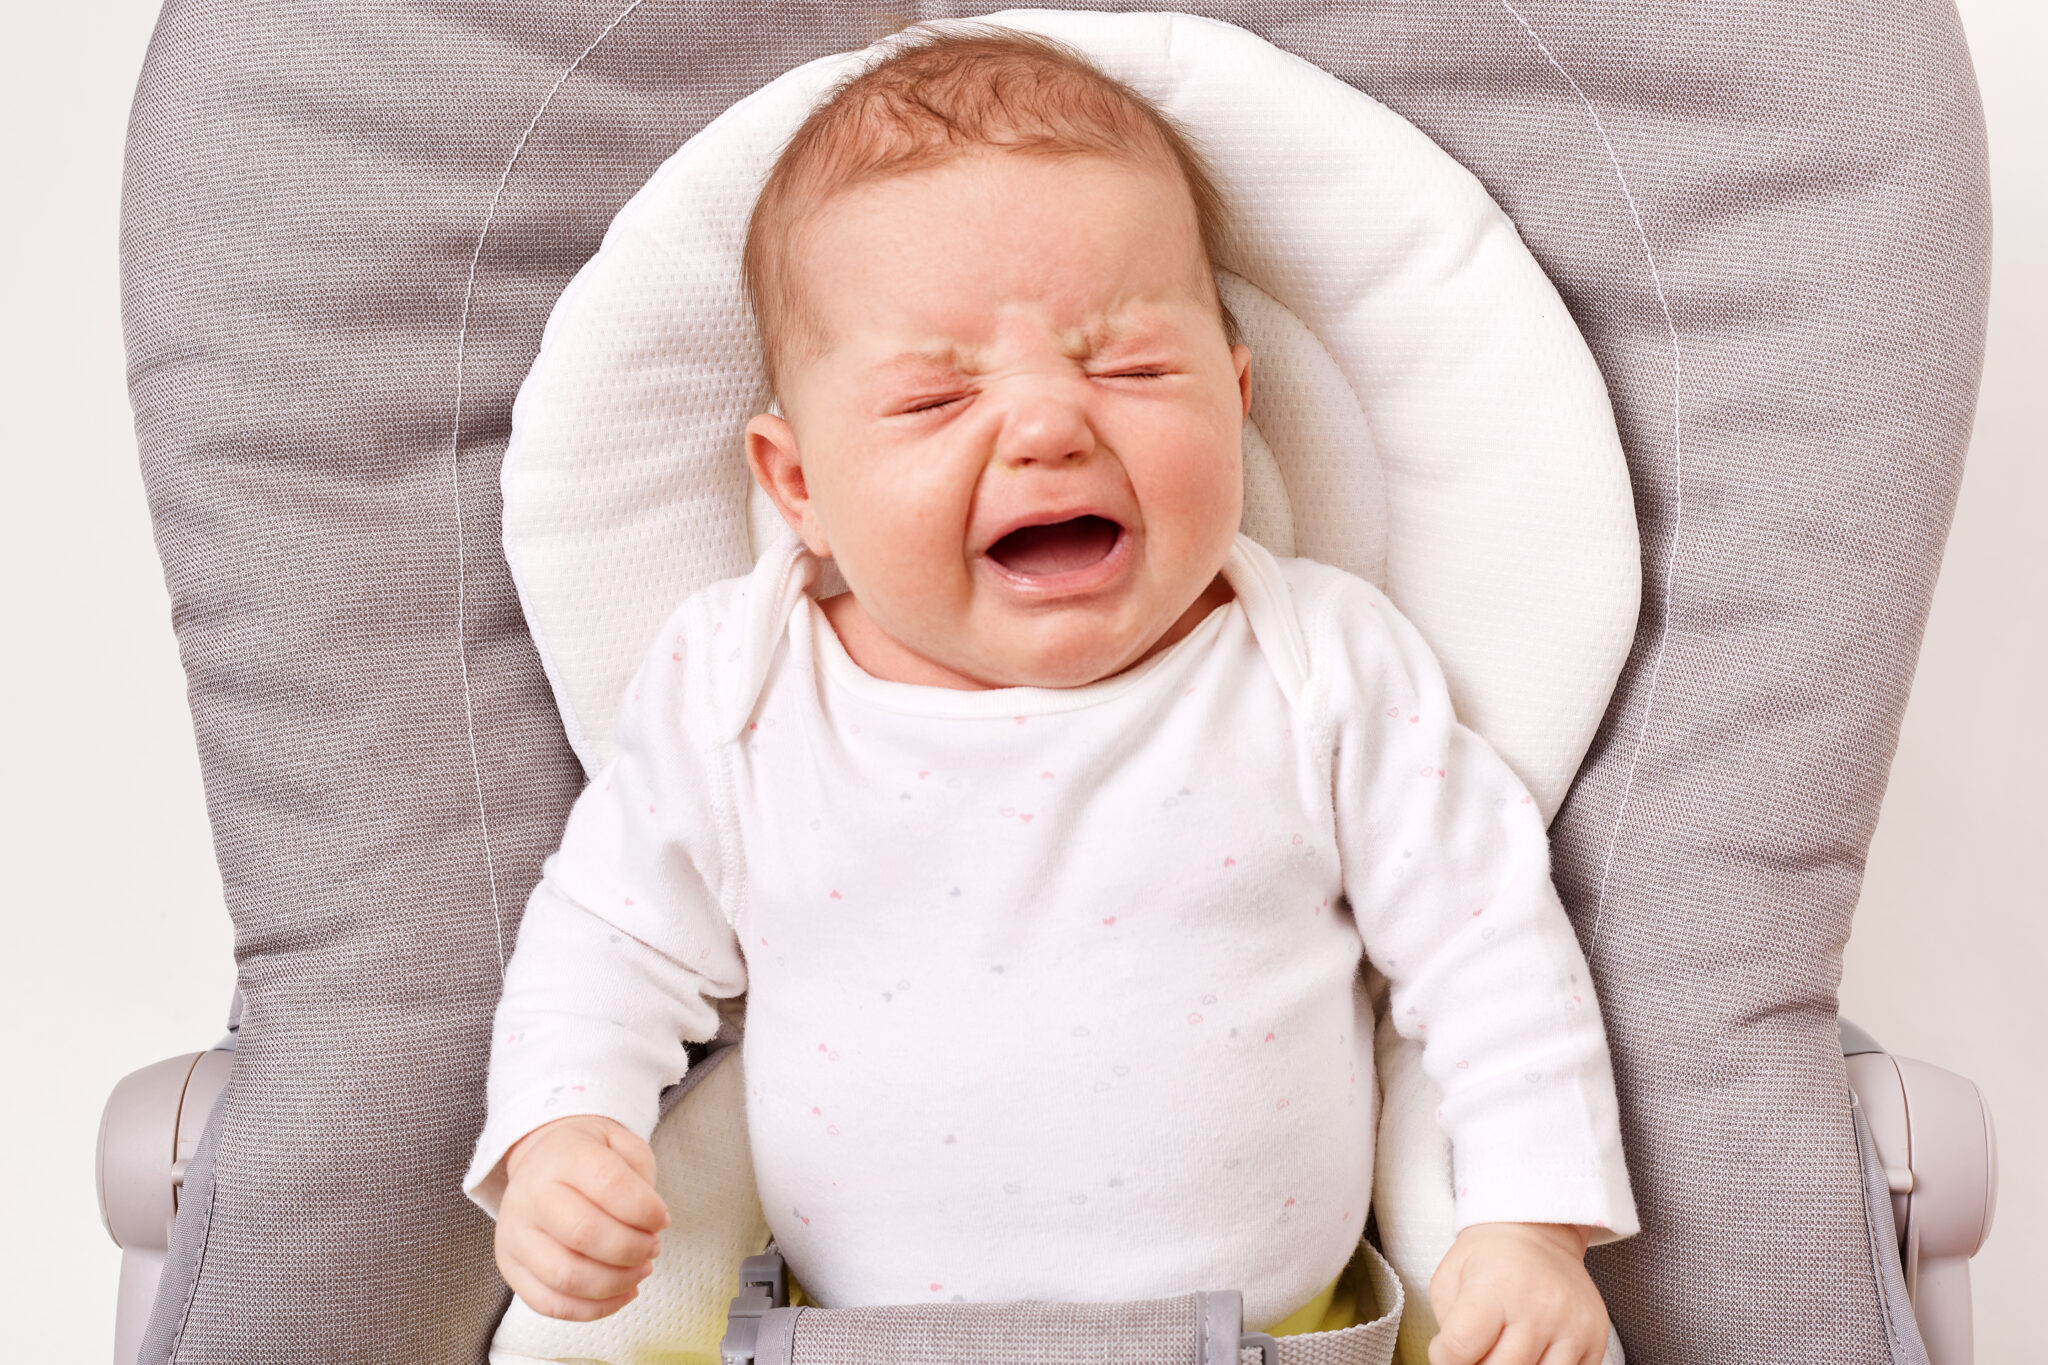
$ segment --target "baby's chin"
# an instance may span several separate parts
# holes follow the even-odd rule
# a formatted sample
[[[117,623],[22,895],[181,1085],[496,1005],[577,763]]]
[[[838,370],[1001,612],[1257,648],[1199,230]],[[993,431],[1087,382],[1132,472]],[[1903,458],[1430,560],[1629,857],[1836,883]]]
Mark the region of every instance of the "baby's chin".
[[[1021,687],[1059,689],[1085,686],[1124,671],[1147,653],[1163,631],[1135,641],[1110,633],[1042,620],[1009,623],[990,640],[961,639],[957,632],[943,638],[924,639],[915,628],[895,631],[851,603],[854,593],[827,605],[827,613],[852,659],[873,676],[890,681],[963,690],[990,690]]]
[[[1049,621],[1041,619],[1014,631],[1001,647],[985,649],[960,659],[954,670],[988,688],[1026,687],[1060,689],[1086,686],[1123,673],[1150,655],[1171,627],[1171,620],[1150,631],[1109,631],[1090,621]]]
[[[820,604],[852,660],[871,675],[889,681],[966,690],[987,690],[1022,687],[1064,689],[1089,685],[1123,673],[1190,629],[1205,607],[1201,599],[1181,613],[1147,610],[1137,602],[1102,600],[1022,607],[1015,603],[981,600],[957,612],[921,613],[918,604],[882,600],[879,606],[857,588]]]

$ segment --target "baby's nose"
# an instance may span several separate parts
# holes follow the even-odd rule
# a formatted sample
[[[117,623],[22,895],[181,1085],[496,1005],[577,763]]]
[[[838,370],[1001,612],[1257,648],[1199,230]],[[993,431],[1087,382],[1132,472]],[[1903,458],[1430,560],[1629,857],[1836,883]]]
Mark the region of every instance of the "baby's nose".
[[[1064,392],[1054,391],[1021,396],[1008,408],[998,435],[996,454],[998,460],[1014,466],[1067,464],[1087,459],[1097,445],[1084,404]]]

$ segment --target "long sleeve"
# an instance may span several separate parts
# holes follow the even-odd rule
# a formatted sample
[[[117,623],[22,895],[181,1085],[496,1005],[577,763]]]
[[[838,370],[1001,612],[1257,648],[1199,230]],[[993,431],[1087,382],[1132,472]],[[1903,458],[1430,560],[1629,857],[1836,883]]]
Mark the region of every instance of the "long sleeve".
[[[716,1002],[746,989],[745,968],[731,922],[733,887],[716,736],[704,738],[711,709],[689,680],[704,673],[687,642],[692,609],[687,606],[668,623],[630,687],[620,713],[617,754],[575,802],[559,850],[550,857],[528,903],[495,1017],[487,1095],[488,1116],[463,1188],[494,1215],[503,1183],[497,1167],[512,1144],[541,1124],[576,1113],[608,1116],[643,1137],[653,1132],[660,1090],[680,1079],[687,1065],[684,1043],[709,1039],[719,1027]]]
[[[1346,893],[1370,959],[1389,981],[1388,1011],[1399,1034],[1422,1044],[1422,1065],[1444,1096],[1437,1117],[1452,1143],[1457,1226],[1496,1221],[1567,1223],[1609,1230],[1603,1241],[1633,1234],[1638,1224],[1624,1164],[1609,1054],[1584,957],[1549,876],[1548,841],[1541,817],[1526,789],[1484,740],[1456,720],[1440,666],[1412,626],[1375,589],[1351,579],[1320,593],[1322,609],[1303,622],[1318,656],[1334,747],[1332,777]]]

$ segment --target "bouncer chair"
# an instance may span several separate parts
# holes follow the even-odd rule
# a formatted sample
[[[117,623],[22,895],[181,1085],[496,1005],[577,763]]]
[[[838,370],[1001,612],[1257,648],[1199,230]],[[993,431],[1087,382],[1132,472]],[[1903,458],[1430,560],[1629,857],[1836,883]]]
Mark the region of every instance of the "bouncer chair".
[[[1283,376],[1246,433],[1247,534],[1378,579],[1442,654],[1461,710],[1519,768],[1551,818],[1553,870],[1593,972],[1612,1049],[1641,1233],[1588,1254],[1624,1353],[1638,1362],[1969,1361],[1968,1259],[1988,1232],[1996,1182],[1990,1120],[1969,1081],[1884,1051],[1835,1015],[1841,959],[1969,436],[1983,336],[1989,233],[1982,124],[1959,24],[1948,4],[1724,7],[1346,2],[1192,6],[1185,16],[1039,11],[997,19],[1069,39],[1214,139],[1203,109],[1276,110],[1279,129],[1220,158],[1282,146],[1226,287]],[[101,1135],[101,1203],[123,1253],[118,1361],[718,1359],[936,1359],[974,1359],[921,1319],[919,1345],[848,1354],[873,1323],[781,1305],[764,1235],[731,1105],[738,1048],[716,1047],[677,1088],[655,1142],[680,1232],[661,1302],[589,1329],[507,1312],[486,1218],[462,1197],[502,969],[542,859],[604,743],[610,703],[664,603],[745,568],[772,543],[730,438],[766,393],[721,252],[749,175],[848,53],[910,22],[982,16],[998,7],[537,2],[491,9],[167,4],[152,43],[132,120],[122,246],[132,392],[237,946],[240,987],[227,1040],[135,1072],[111,1097]],[[1190,1296],[1173,1324],[1114,1353],[1123,1359],[1420,1359],[1431,1323],[1421,1289],[1448,1239],[1443,1154],[1412,1059],[1383,1037],[1376,1324],[1367,1356],[1244,1338],[1231,1295]],[[1329,190],[1328,146],[1379,200]]]

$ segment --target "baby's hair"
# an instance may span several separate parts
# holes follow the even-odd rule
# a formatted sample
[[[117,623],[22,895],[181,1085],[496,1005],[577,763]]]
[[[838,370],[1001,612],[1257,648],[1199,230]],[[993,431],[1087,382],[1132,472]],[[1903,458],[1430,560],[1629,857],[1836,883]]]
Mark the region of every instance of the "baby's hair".
[[[835,195],[868,182],[935,166],[982,149],[1051,157],[1103,156],[1164,166],[1177,174],[1192,201],[1209,281],[1228,340],[1238,342],[1237,323],[1214,289],[1213,273],[1228,229],[1228,208],[1214,176],[1189,138],[1143,96],[1099,70],[1082,53],[1054,40],[988,26],[969,26],[913,36],[839,85],[798,127],[771,170],[749,220],[742,261],[743,286],[757,322],[771,386],[782,376],[794,342],[815,348],[823,339],[794,279],[792,243],[805,220]]]

